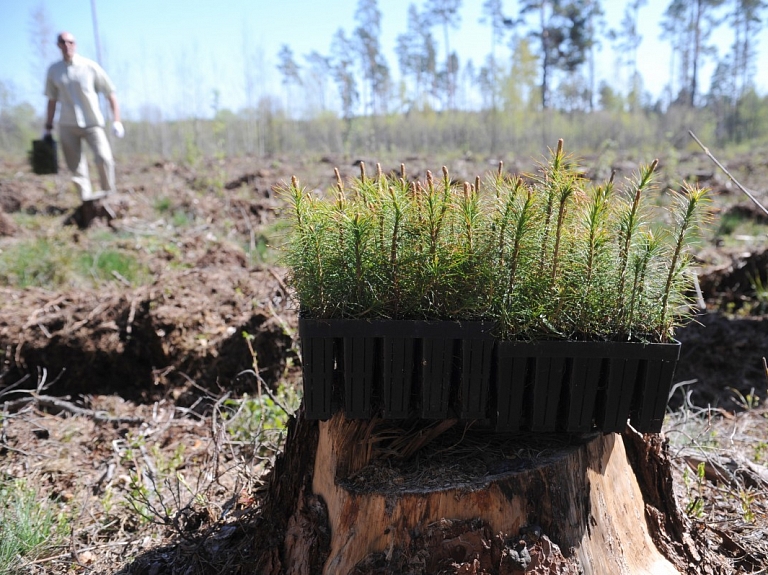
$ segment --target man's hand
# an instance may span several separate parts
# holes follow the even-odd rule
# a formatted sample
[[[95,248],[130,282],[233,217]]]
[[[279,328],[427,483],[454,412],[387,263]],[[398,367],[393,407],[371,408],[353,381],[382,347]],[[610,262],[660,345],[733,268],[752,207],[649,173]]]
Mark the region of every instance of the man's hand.
[[[112,133],[118,138],[123,138],[125,134],[125,130],[122,123],[118,121],[114,121],[112,125]]]

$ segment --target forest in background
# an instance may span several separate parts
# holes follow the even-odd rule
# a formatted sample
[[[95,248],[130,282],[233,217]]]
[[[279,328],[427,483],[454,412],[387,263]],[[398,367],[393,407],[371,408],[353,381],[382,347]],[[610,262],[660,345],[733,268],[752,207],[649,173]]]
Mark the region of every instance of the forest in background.
[[[358,0],[353,30],[338,29],[330,41],[330,52],[295,55],[288,42],[276,54],[282,92],[276,95],[257,91],[257,77],[245,71],[246,106],[236,112],[219,106],[220,92],[209,93],[210,114],[188,114],[172,118],[155,106],[144,106],[136,119],[126,121],[127,137],[114,145],[118,154],[162,156],[190,160],[246,154],[267,157],[283,154],[322,155],[345,154],[386,156],[421,153],[500,155],[509,154],[536,155],[562,137],[579,153],[612,153],[618,150],[651,150],[658,155],[689,146],[688,129],[712,145],[743,148],[759,146],[768,140],[768,96],[757,91],[757,36],[764,26],[766,0],[670,0],[661,22],[662,31],[644,30],[642,10],[648,0],[626,1],[620,23],[607,23],[601,0],[521,0],[508,12],[501,0],[484,0],[482,17],[491,39],[491,51],[482,64],[462,60],[461,48],[451,44],[451,34],[460,26],[462,0],[427,0],[409,7],[406,29],[396,38],[396,67],[387,60],[381,44],[381,9],[378,0]],[[16,102],[11,85],[0,82],[0,157],[25,154],[33,138],[40,136],[41,112],[28,102]],[[642,33],[661,33],[672,47],[668,84],[658,98],[644,90],[636,55],[643,38]],[[596,50],[611,49],[617,71],[612,82],[597,81]],[[719,55],[713,38],[726,33],[732,40],[728,50]],[[702,86],[701,71],[705,64],[716,65],[709,86]],[[49,28],[43,8],[39,8],[31,16],[40,29]]]

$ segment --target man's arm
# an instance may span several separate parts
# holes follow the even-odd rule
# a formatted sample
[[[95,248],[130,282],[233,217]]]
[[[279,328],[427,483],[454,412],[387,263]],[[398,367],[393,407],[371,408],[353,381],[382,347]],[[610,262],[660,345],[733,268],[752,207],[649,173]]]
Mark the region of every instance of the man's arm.
[[[53,128],[53,122],[55,114],[57,101],[53,99],[48,99],[47,110],[46,122],[45,127],[46,131],[51,131]]]
[[[112,113],[113,118],[112,129],[112,133],[118,138],[123,138],[125,134],[125,131],[121,121],[120,110],[115,92],[113,90],[107,97]]]
[[[107,98],[111,109],[113,118],[112,127],[112,133],[118,138],[123,138],[125,134],[125,131],[121,121],[120,109],[115,92],[113,91],[108,94]]]
[[[121,122],[120,108],[117,99],[115,92],[111,92],[107,97],[110,107],[112,114],[113,122]]]

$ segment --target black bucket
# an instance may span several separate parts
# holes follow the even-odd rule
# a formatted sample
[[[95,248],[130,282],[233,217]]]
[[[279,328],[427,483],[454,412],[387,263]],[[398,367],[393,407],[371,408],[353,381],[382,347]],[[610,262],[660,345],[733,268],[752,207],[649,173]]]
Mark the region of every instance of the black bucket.
[[[58,170],[57,143],[49,133],[39,140],[33,140],[32,147],[30,154],[30,161],[34,173],[42,175],[47,174],[56,174]]]

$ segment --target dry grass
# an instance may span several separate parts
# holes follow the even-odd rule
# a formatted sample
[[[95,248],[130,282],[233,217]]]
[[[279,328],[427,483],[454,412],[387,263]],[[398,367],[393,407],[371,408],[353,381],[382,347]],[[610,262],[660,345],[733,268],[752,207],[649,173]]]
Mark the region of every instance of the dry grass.
[[[270,468],[283,440],[280,429],[257,429],[248,442],[231,428],[243,424],[237,414],[246,408],[246,401],[228,402],[204,394],[198,408],[207,403],[207,416],[165,400],[149,405],[135,405],[114,396],[93,396],[79,400],[77,414],[65,409],[53,414],[34,401],[15,412],[3,411],[0,432],[0,482],[23,478],[48,500],[64,520],[65,544],[47,547],[43,556],[18,560],[19,573],[70,573],[84,568],[93,573],[112,573],[138,555],[159,546],[221,533],[230,521],[254,510],[265,472]],[[113,420],[103,419],[106,412]]]
[[[676,499],[690,521],[690,530],[699,531],[714,549],[719,550],[731,563],[735,571],[746,573],[763,573],[768,567],[768,404],[752,403],[743,411],[734,413],[719,409],[699,408],[687,405],[669,416],[665,431],[670,443]]]

